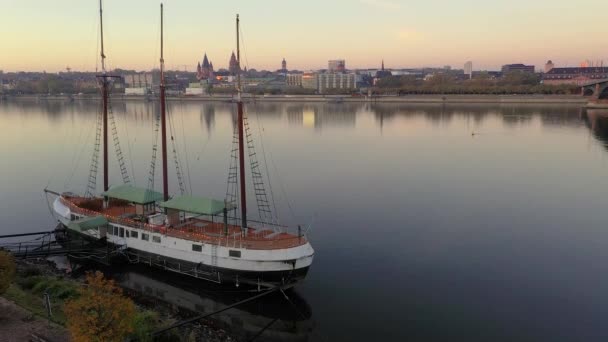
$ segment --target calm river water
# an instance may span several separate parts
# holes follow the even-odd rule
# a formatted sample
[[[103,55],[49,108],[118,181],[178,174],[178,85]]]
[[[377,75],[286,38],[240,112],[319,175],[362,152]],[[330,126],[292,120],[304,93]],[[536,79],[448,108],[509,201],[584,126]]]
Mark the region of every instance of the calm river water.
[[[260,103],[246,105],[258,152],[262,154],[262,141],[279,216],[284,223],[312,225],[309,236],[317,255],[306,282],[297,288],[294,300],[305,319],[283,316],[279,313],[293,311],[288,303],[279,299],[255,305],[255,310],[238,310],[224,320],[228,325],[263,327],[274,318],[280,318],[259,339],[327,341],[339,340],[434,341],[448,340],[485,341],[508,340],[594,341],[608,339],[608,180],[608,112],[588,111],[574,106],[335,104]],[[85,191],[95,134],[96,102],[32,102],[0,101],[0,234],[54,229],[55,224],[42,189]],[[225,195],[235,105],[226,103],[169,103],[176,145],[188,192],[222,199]],[[113,102],[121,146],[131,176],[139,186],[148,184],[156,104],[141,102]],[[195,311],[224,303],[201,295],[200,288],[184,289],[160,279],[137,273],[127,273],[125,282],[137,290],[153,292],[169,301],[175,296]],[[110,184],[121,183],[120,170],[112,152]],[[171,193],[180,191],[170,155]],[[160,189],[159,170],[155,184]]]

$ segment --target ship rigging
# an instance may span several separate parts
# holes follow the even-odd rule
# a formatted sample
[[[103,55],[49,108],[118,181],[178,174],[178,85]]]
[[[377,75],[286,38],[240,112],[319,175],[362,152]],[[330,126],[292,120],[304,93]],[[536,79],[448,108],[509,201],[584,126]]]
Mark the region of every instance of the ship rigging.
[[[236,15],[236,41],[238,70],[237,77],[237,115],[231,153],[231,163],[228,173],[228,192],[223,200],[184,194],[182,183],[180,178],[181,195],[171,197],[169,193],[167,151],[167,115],[163,28],[164,6],[160,5],[160,85],[159,90],[162,173],[162,193],[153,190],[156,146],[154,146],[148,188],[131,185],[114,124],[112,130],[115,148],[124,184],[109,187],[108,170],[108,120],[114,121],[110,103],[111,80],[116,77],[106,72],[103,30],[103,8],[100,0],[100,31],[102,72],[98,77],[102,99],[102,109],[97,121],[97,132],[86,193],[82,196],[69,192],[63,193],[53,201],[53,212],[68,234],[114,246],[132,262],[141,263],[219,283],[249,283],[259,287],[294,284],[304,279],[313,260],[314,251],[305,234],[298,228],[296,234],[274,221],[253,143],[243,106],[240,67],[240,18]],[[247,153],[250,159],[251,175],[260,221],[248,219],[247,205],[245,161]],[[103,192],[96,196],[97,162],[101,140],[103,140]]]

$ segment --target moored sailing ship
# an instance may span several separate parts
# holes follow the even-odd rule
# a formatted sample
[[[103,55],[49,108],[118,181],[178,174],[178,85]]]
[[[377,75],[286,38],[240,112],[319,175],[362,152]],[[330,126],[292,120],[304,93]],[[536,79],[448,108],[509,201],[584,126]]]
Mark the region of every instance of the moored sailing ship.
[[[241,97],[240,71],[238,77],[237,113],[234,154],[234,166],[230,168],[229,183],[233,180],[235,193],[223,200],[187,195],[170,197],[168,189],[166,113],[163,47],[163,8],[161,3],[160,91],[160,122],[163,192],[157,192],[150,188],[136,187],[127,183],[110,187],[108,177],[108,105],[111,82],[114,77],[106,72],[103,39],[103,14],[100,0],[101,56],[102,73],[98,76],[103,105],[99,120],[100,127],[98,141],[103,137],[103,191],[99,197],[94,195],[96,174],[89,177],[89,189],[83,197],[72,193],[62,193],[53,201],[53,212],[68,234],[95,241],[106,242],[131,261],[145,264],[219,283],[247,283],[259,286],[270,286],[296,283],[305,278],[313,259],[314,252],[304,232],[298,227],[297,233],[290,233],[285,227],[261,218],[257,221],[247,219],[245,156],[245,140],[251,146],[245,131],[246,122]],[[267,203],[266,194],[259,192],[260,180],[253,179],[258,207]],[[237,14],[237,62],[240,62],[239,29],[239,19]],[[252,161],[252,178],[259,174]],[[94,153],[92,169],[98,167]],[[271,208],[267,205],[261,212],[266,212]],[[97,144],[95,152],[100,152]]]

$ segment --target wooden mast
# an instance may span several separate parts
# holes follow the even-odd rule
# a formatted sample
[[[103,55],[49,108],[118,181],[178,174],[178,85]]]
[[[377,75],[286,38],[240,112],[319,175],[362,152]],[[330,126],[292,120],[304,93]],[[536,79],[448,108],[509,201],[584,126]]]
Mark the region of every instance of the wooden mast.
[[[103,118],[103,170],[104,185],[103,187],[104,191],[108,191],[109,187],[108,176],[108,124],[108,79],[106,74],[105,65],[105,61],[103,32],[102,0],[99,1],[100,23],[100,31],[101,51],[101,55],[102,77],[101,76],[102,87]]]
[[[246,193],[245,184],[244,151],[244,129],[243,108],[242,95],[240,71],[240,53],[239,30],[239,16],[237,13],[236,20],[237,55],[237,107],[238,115],[237,120],[239,141],[238,139],[239,147],[239,167],[240,189],[241,215],[242,221],[241,228],[246,234],[247,224]]]
[[[164,64],[163,49],[163,4],[161,2],[161,33],[160,46],[161,44],[160,53],[160,92],[161,126],[161,147],[162,161],[163,183],[163,198],[166,202],[169,198],[168,190],[167,159],[167,152],[166,129],[166,115],[165,92]]]

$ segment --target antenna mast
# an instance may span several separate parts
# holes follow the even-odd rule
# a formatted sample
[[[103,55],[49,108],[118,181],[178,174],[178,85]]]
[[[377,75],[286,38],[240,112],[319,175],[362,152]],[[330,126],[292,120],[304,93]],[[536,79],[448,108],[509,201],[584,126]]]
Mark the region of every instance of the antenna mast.
[[[239,24],[239,16],[237,13],[236,20],[237,58],[237,109],[238,115],[237,119],[238,123],[239,151],[239,167],[240,189],[241,215],[242,222],[241,227],[242,231],[246,234],[247,228],[247,217],[245,179],[244,156],[244,127],[243,108],[240,69],[240,57]]]
[[[166,115],[165,92],[164,66],[163,43],[163,6],[162,2],[160,6],[161,12],[161,18],[160,61],[160,93],[161,125],[162,157],[163,179],[163,198],[166,202],[169,198],[168,192],[167,159],[167,152],[166,129]]]

